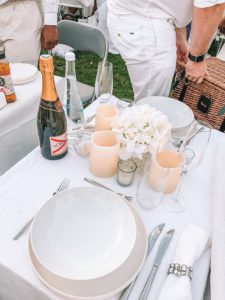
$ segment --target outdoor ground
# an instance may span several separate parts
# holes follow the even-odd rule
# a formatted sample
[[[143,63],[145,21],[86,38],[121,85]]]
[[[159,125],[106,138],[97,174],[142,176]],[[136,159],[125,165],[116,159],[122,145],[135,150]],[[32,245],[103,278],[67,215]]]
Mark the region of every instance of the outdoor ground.
[[[126,66],[120,55],[114,55],[109,53],[108,57],[108,61],[113,62],[113,73],[114,77],[113,90],[113,95],[121,99],[133,99],[133,92],[131,84],[129,78]],[[84,83],[94,86],[95,79],[97,70],[97,65],[100,60],[96,55],[89,53],[76,51],[76,70],[77,80]],[[59,76],[65,76],[65,63],[64,59],[59,58],[55,57],[54,59],[55,67],[55,74]],[[214,40],[209,50],[209,54],[213,56],[215,55],[218,48],[218,42]]]
[[[108,57],[108,61],[113,62],[113,81],[114,79],[113,86],[113,95],[121,99],[133,99],[133,93],[131,85],[125,64],[120,55],[114,55],[109,53]],[[95,79],[97,70],[97,65],[100,60],[96,55],[90,53],[86,53],[77,51],[76,54],[76,70],[77,80],[84,83],[94,86]],[[54,59],[55,67],[55,74],[61,76],[65,76],[65,62],[63,59],[55,57]]]

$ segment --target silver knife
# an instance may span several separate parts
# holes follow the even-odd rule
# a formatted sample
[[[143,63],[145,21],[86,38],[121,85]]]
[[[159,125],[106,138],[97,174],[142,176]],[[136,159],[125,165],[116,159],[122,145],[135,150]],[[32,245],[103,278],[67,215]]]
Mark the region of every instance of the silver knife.
[[[143,289],[139,298],[139,300],[146,300],[148,296],[151,286],[157,271],[163,258],[166,251],[173,236],[175,230],[171,230],[167,232],[161,241],[155,258],[153,267],[146,281]]]
[[[166,224],[162,223],[154,228],[151,232],[148,237],[148,244],[147,253],[145,259],[145,261],[148,257],[157,240],[165,225]],[[133,282],[126,288],[123,291],[119,299],[120,300],[127,300],[129,297],[132,290],[139,275],[137,275]]]

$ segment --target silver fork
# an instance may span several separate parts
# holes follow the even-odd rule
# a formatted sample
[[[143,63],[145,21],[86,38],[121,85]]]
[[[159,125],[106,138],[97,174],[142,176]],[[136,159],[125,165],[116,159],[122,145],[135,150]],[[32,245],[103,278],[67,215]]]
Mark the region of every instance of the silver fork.
[[[113,190],[106,186],[89,178],[85,177],[84,180],[85,181],[91,184],[104,189],[111,191],[114,193],[115,193],[121,197],[129,201],[133,200],[133,197],[131,196],[125,195],[121,193],[113,191]]]
[[[18,240],[23,234],[30,225],[32,222],[36,214],[34,215],[33,215],[31,219],[28,220],[16,234],[17,235],[13,236],[13,240]],[[69,185],[70,181],[70,179],[65,177],[58,187],[53,193],[52,196],[56,195],[58,193],[67,189]]]

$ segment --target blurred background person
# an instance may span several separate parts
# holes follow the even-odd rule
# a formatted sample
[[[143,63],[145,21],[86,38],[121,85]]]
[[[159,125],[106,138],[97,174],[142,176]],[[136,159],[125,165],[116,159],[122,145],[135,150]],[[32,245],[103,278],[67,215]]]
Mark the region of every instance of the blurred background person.
[[[97,25],[104,33],[107,39],[109,47],[109,52],[114,54],[118,54],[118,51],[114,46],[112,42],[108,31],[107,24],[107,15],[108,11],[107,4],[107,0],[95,0],[96,6],[96,10],[95,14],[97,18]]]
[[[41,49],[52,50],[57,43],[58,36],[57,31],[57,22],[58,0],[41,0],[37,1],[33,0],[0,0],[0,50],[5,50],[6,57],[9,62],[24,62],[33,64],[37,64]]]

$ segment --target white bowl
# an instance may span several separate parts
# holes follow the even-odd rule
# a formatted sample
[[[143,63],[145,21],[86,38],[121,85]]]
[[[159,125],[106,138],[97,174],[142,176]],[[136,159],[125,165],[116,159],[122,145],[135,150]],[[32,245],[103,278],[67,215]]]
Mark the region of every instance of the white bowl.
[[[136,238],[134,246],[129,256],[121,266],[112,272],[102,277],[90,280],[75,280],[63,278],[47,270],[37,258],[29,241],[29,252],[32,265],[37,276],[47,287],[63,296],[69,297],[73,299],[88,300],[99,300],[108,298],[114,296],[128,286],[132,282],[139,272],[144,262],[147,250],[147,236],[144,224],[141,218],[135,209],[128,203],[126,203],[129,207],[135,220],[136,228]]]
[[[107,274],[119,267],[127,258],[133,249],[136,237],[136,224],[132,212],[126,203],[116,194],[105,190],[93,187],[79,187],[60,193],[52,198],[41,208],[34,221],[31,231],[31,244],[34,252],[39,261],[51,272],[68,279],[77,280],[85,280],[97,278]]]
[[[168,97],[158,96],[150,96],[152,97],[147,97],[142,99],[137,102],[137,105],[147,104],[163,112],[167,117],[172,127],[172,133],[181,136],[185,135],[190,125],[193,121],[194,120],[194,116],[193,112],[186,104],[182,102]]]

